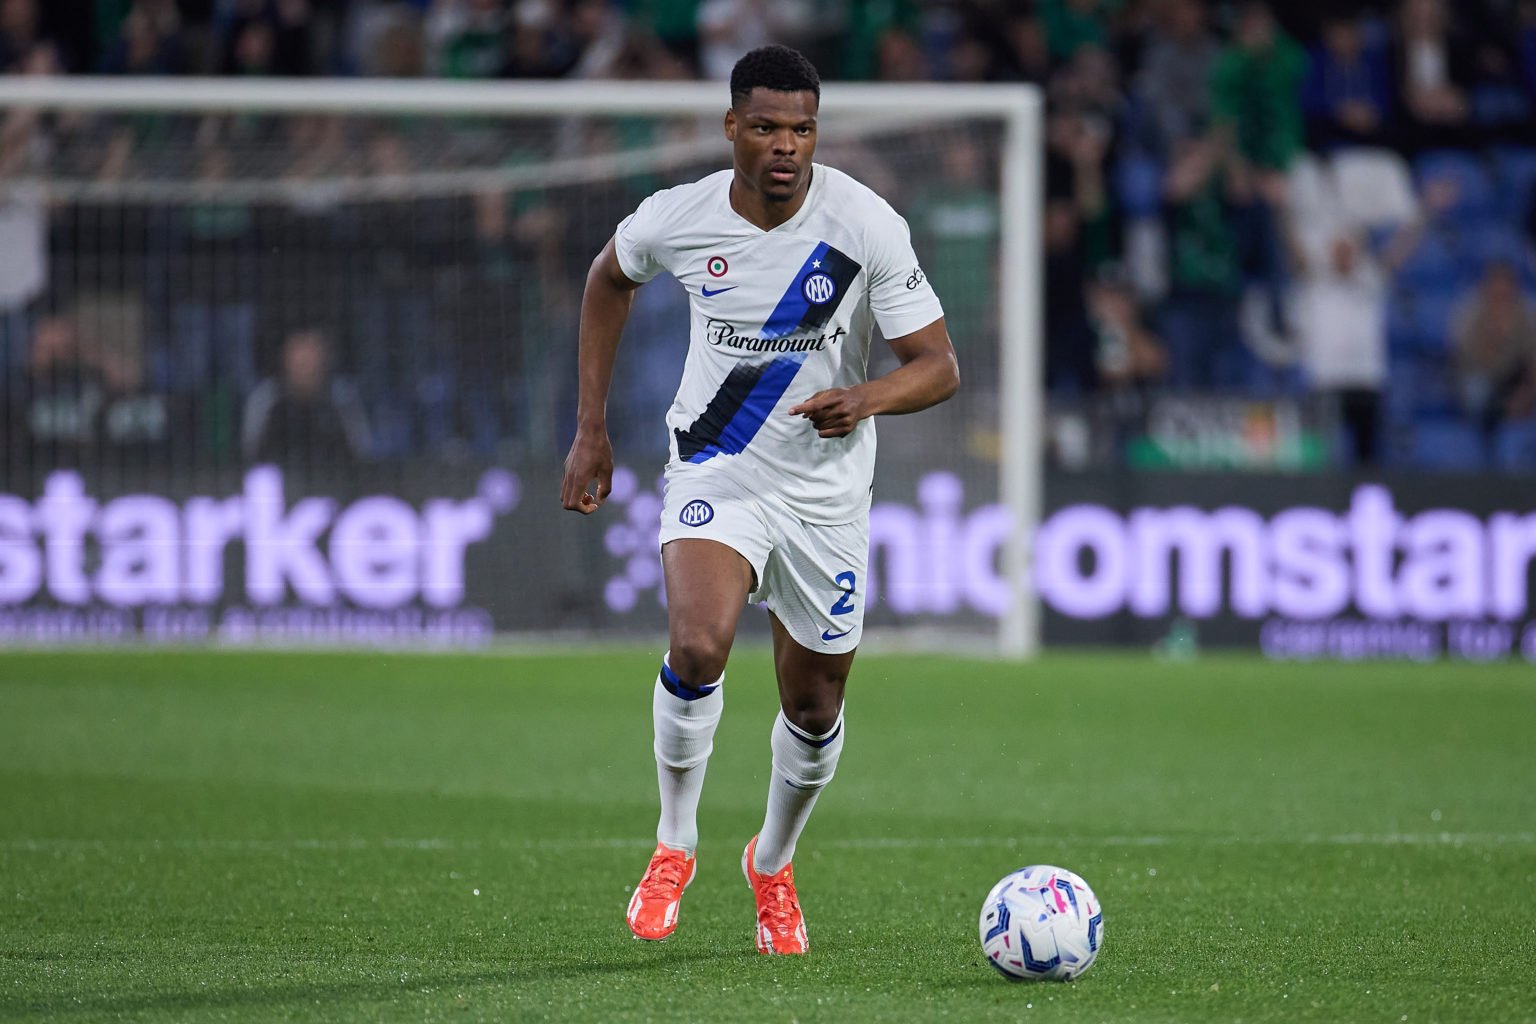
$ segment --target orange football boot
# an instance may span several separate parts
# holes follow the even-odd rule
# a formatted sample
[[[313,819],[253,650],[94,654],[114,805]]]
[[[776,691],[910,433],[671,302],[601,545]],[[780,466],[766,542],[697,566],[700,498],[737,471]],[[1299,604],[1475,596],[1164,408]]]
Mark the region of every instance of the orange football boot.
[[[756,946],[761,954],[804,954],[808,952],[808,935],[794,884],[792,863],[773,875],[763,875],[754,868],[753,857],[758,837],[754,836],[745,849],[742,859],[742,870],[754,893],[757,913]]]
[[[681,851],[658,844],[646,870],[635,890],[628,907],[627,922],[636,938],[653,941],[668,938],[676,928],[682,894],[694,878],[697,858]]]

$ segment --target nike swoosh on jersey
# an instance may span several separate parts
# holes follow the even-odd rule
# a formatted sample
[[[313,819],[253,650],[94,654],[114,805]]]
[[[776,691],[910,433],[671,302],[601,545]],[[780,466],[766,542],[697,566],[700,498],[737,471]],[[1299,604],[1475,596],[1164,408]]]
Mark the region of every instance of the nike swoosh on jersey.
[[[833,634],[829,631],[824,631],[822,635],[823,641],[829,641],[837,639],[847,635],[852,632],[851,628],[838,633]]]
[[[713,289],[706,285],[701,286],[701,294],[705,297],[710,297],[732,290],[739,286],[729,286]]]

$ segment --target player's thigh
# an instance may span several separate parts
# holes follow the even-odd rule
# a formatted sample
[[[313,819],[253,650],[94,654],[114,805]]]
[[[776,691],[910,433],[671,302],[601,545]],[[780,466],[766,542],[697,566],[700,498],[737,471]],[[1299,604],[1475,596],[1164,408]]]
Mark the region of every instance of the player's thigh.
[[[690,630],[700,630],[727,638],[733,637],[736,623],[751,591],[754,574],[751,564],[742,553],[725,543],[709,539],[672,539],[663,546],[662,555],[670,630],[675,641],[683,638],[680,634]]]
[[[668,607],[669,629],[674,670],[712,679],[723,668],[743,606],[760,575],[769,552],[768,531],[760,506],[748,496],[738,493],[722,481],[685,477],[668,479],[663,505],[660,535]]]

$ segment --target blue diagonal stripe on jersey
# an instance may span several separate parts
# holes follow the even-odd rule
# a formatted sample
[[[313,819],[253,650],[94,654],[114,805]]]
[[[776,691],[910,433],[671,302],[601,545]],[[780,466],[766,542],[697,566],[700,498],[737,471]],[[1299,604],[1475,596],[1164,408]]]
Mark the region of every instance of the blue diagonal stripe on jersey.
[[[717,454],[738,454],[746,448],[787,389],[806,357],[805,352],[777,357],[767,363],[739,366],[730,374],[710,405],[689,430],[676,432],[680,458],[691,463],[702,463]],[[712,424],[720,424],[712,431]]]
[[[685,430],[675,430],[680,460],[699,464],[718,454],[738,454],[746,448],[788,388],[808,354],[803,352],[779,356],[768,362],[739,365],[731,371],[703,413]],[[764,338],[781,338],[803,329],[817,329],[826,324],[836,310],[862,266],[824,241],[819,241],[804,261],[758,335]],[[823,303],[812,303],[805,295],[805,279],[813,273],[826,274],[834,283],[833,295]]]

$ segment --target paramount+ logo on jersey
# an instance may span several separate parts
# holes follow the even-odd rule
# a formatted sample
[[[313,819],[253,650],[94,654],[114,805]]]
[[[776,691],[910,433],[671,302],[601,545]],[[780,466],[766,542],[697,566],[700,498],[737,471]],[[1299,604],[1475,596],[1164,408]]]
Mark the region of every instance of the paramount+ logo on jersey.
[[[836,344],[848,335],[847,330],[840,326],[829,332],[812,336],[764,337],[745,335],[734,325],[724,320],[711,318],[706,322],[705,335],[710,345],[750,352],[770,352],[775,353],[823,351]]]

